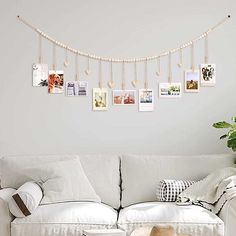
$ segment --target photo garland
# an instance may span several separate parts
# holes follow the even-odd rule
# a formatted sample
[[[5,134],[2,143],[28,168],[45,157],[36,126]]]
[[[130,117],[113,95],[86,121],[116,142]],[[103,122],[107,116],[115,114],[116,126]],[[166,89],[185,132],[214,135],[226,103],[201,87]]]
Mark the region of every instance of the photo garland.
[[[39,35],[39,50],[38,63],[34,63],[32,67],[32,85],[35,87],[48,87],[48,94],[61,94],[65,92],[66,96],[70,97],[81,96],[88,96],[88,81],[80,81],[79,76],[78,56],[87,58],[87,67],[84,71],[86,76],[91,75],[90,59],[99,62],[99,77],[98,88],[93,88],[93,110],[98,111],[108,110],[108,90],[103,87],[102,68],[102,62],[110,63],[110,78],[107,83],[108,87],[113,90],[112,97],[112,105],[122,105],[126,106],[139,104],[139,111],[154,111],[154,90],[149,88],[148,77],[148,62],[156,60],[157,65],[156,76],[160,79],[161,71],[161,58],[169,56],[168,65],[169,69],[168,82],[159,82],[159,98],[180,98],[182,95],[182,82],[173,81],[172,76],[172,69],[171,58],[172,54],[178,53],[178,67],[182,69],[183,63],[183,50],[191,46],[191,69],[185,71],[184,82],[184,91],[187,93],[198,93],[201,87],[215,86],[216,82],[216,65],[209,63],[208,38],[209,34],[217,28],[225,23],[230,17],[229,15],[214,26],[203,33],[198,37],[178,47],[154,56],[146,57],[125,59],[101,57],[93,54],[89,54],[72,48],[51,37],[19,16],[18,19],[27,26],[34,30]],[[70,64],[68,57],[68,53],[73,53],[76,57],[76,72],[75,81],[64,81],[64,70],[57,70],[57,56],[56,52],[57,48],[61,48],[65,50],[65,56],[63,65],[67,68]],[[133,63],[135,75],[131,83],[133,87],[137,88],[139,84],[137,72],[137,63],[144,62],[144,88],[138,90],[138,102],[136,96],[136,90],[132,90],[126,89],[125,72],[126,63]],[[195,68],[194,61],[194,47],[196,43],[205,38],[205,59],[204,63],[200,64],[199,69]],[[43,62],[42,51],[42,38],[51,42],[53,47],[53,57],[52,69],[49,70],[48,64]],[[115,85],[113,77],[113,63],[122,64],[121,90],[114,89]]]

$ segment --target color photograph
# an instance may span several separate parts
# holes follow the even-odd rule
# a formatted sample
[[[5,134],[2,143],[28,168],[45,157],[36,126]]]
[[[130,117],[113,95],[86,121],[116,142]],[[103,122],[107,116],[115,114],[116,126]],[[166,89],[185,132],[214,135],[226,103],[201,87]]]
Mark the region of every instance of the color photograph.
[[[186,71],[185,72],[185,92],[199,92],[199,81],[200,77],[199,70],[188,70]]]
[[[216,80],[216,68],[215,64],[201,64],[201,86],[215,86]]]
[[[93,110],[98,111],[103,111],[108,110],[108,90],[104,88],[100,89],[101,88],[93,88]]]
[[[181,96],[181,83],[159,83],[159,97],[162,98],[180,98]]]
[[[38,87],[48,86],[48,65],[46,64],[33,64],[32,68],[33,76],[33,86]]]
[[[153,89],[139,89],[139,111],[153,111],[154,109],[154,93]]]
[[[136,102],[136,91],[134,90],[113,90],[113,105],[134,105]]]
[[[57,71],[51,70],[53,71],[49,71],[48,82],[48,93],[53,94],[59,94],[63,93],[64,89],[63,84],[64,86],[64,72],[62,71]]]

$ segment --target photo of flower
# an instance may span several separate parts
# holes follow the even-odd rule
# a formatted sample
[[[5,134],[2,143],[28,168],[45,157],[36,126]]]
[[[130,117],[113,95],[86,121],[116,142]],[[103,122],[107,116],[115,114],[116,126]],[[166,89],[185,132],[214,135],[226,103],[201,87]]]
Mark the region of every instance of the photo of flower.
[[[201,64],[201,86],[214,86],[216,82],[216,68],[215,64]]]
[[[33,76],[33,86],[38,87],[48,86],[48,65],[46,64],[33,64],[32,68]]]
[[[59,94],[63,93],[64,77],[64,72],[62,71],[57,71],[51,70],[53,71],[49,71],[48,82],[48,93],[53,94]]]

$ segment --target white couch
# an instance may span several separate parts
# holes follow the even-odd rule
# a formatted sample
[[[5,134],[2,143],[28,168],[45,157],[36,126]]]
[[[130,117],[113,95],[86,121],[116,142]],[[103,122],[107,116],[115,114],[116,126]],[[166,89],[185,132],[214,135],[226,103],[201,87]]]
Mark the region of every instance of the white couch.
[[[180,233],[185,233],[195,236],[234,236],[236,231],[236,199],[233,199],[225,205],[218,216],[198,206],[178,206],[173,203],[162,203],[156,201],[156,191],[158,182],[162,179],[172,179],[199,180],[203,178],[211,172],[219,168],[233,165],[236,159],[235,155],[217,155],[185,156],[157,156],[125,155],[121,156],[117,155],[80,155],[81,162],[86,173],[97,194],[101,197],[103,203],[79,202],[71,202],[39,206],[33,214],[24,218],[15,218],[9,213],[7,201],[15,190],[11,189],[4,189],[0,190],[0,236],[80,236],[83,229],[116,228],[120,228],[125,230],[128,236],[135,229],[142,226],[163,225],[172,225]],[[15,163],[19,165],[31,165],[31,163],[38,163],[65,159],[69,156],[16,156],[12,157],[5,157],[9,163]]]

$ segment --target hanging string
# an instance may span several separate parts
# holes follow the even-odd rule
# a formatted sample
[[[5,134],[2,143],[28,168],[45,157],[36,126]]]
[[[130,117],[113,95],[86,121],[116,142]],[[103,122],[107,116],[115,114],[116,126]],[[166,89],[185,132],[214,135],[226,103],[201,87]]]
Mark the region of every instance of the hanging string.
[[[46,39],[50,41],[58,46],[62,48],[66,48],[73,53],[79,52],[77,53],[81,56],[87,57],[91,59],[104,61],[108,62],[112,61],[114,63],[124,63],[122,62],[129,63],[134,63],[135,61],[140,62],[155,60],[159,57],[163,57],[168,55],[170,50],[172,54],[180,50],[188,47],[191,46],[192,42],[196,42],[206,37],[209,33],[213,31],[217,28],[225,23],[230,17],[230,15],[229,15],[226,17],[217,24],[206,31],[197,37],[181,45],[180,47],[174,48],[165,52],[164,52],[159,55],[155,55],[146,57],[134,58],[123,59],[119,58],[115,58],[103,57],[92,54],[86,53],[68,46],[68,45],[61,43],[39,29],[35,27],[20,16],[17,16],[20,21],[35,31],[40,34]]]
[[[121,83],[122,90],[125,90],[126,85],[125,82],[125,63],[123,60],[122,67],[122,85]]]
[[[208,64],[209,56],[208,43],[208,33],[205,38],[205,64]]]
[[[69,66],[68,55],[68,48],[65,48],[65,57],[64,66],[67,67]]]
[[[160,76],[161,72],[161,68],[160,55],[157,59],[157,68],[156,75],[159,76]]]
[[[89,75],[91,71],[90,70],[90,59],[91,58],[87,57],[87,69],[85,70],[85,74],[88,75]]]
[[[183,59],[182,48],[180,48],[179,53],[179,60],[178,67],[181,68],[183,64]]]
[[[132,82],[133,87],[136,88],[137,88],[139,82],[138,79],[137,67],[137,63],[135,60],[134,67],[134,80]]]
[[[147,89],[148,89],[148,72],[147,63],[147,59],[144,63],[144,88]]]
[[[170,51],[169,53],[168,58],[168,69],[169,73],[168,76],[168,81],[171,85],[172,83],[172,70],[171,61],[172,57],[171,59],[172,56]]]
[[[194,73],[195,67],[195,59],[194,50],[195,52],[194,42],[192,42],[191,49],[191,68]]]
[[[111,60],[110,65],[110,82],[109,80],[108,85],[110,88],[114,88],[115,83],[114,85],[113,74],[113,64]]]
[[[38,52],[39,54],[38,59],[38,63],[41,64],[42,64],[42,59],[43,61],[42,56],[42,37],[40,33],[39,36],[39,45]]]
[[[53,63],[52,68],[55,72],[56,73],[57,64],[56,57],[57,59],[56,54],[56,44],[53,44]]]
[[[99,88],[102,89],[103,87],[102,73],[102,62],[103,61],[99,60]]]
[[[75,80],[78,81],[79,81],[79,64],[78,53],[76,53],[75,56]]]

